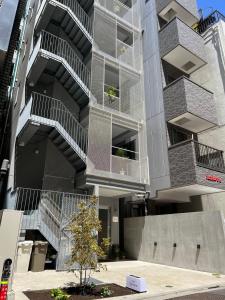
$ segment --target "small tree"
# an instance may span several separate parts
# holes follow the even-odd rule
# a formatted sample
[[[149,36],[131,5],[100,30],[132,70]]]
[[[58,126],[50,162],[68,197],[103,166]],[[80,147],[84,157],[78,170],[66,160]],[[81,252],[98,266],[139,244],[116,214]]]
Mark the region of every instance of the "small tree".
[[[110,239],[103,239],[101,245],[98,244],[97,235],[102,229],[100,220],[99,220],[97,212],[97,198],[94,196],[92,196],[89,203],[83,201],[79,204],[78,211],[74,215],[70,224],[68,228],[72,235],[72,250],[70,262],[70,266],[76,264],[79,276],[80,283],[80,287],[85,288],[89,283],[91,272],[92,270],[97,268],[98,264],[97,258],[104,256],[110,244]]]

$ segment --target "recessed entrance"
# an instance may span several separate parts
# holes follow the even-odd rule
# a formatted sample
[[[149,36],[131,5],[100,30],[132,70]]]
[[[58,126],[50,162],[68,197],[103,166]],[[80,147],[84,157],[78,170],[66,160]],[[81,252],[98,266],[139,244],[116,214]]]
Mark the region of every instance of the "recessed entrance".
[[[111,233],[110,234],[111,230],[110,213],[110,209],[108,208],[100,208],[99,211],[99,219],[101,222],[102,229],[99,233],[98,236],[98,240],[99,244],[101,244],[103,240],[103,239],[108,238],[110,237]]]

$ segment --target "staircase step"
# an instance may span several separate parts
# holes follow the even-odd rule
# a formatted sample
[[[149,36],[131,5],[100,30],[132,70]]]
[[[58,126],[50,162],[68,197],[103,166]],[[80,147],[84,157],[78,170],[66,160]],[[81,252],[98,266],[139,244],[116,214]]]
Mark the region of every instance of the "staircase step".
[[[76,84],[75,84],[71,86],[72,87],[68,89],[68,92],[73,95],[77,90],[78,88],[79,90],[79,86]]]
[[[79,34],[76,34],[72,40],[72,42],[76,45],[79,50],[80,50],[82,49],[77,46],[79,45],[81,38],[82,40],[83,35],[78,33]]]
[[[70,75],[66,70],[65,72],[61,78],[59,79],[62,84],[64,85],[67,81],[69,79]]]
[[[73,28],[74,26],[74,21],[70,18],[70,19],[67,25],[64,30],[68,35],[69,31],[70,33]]]
[[[67,148],[68,150],[68,146],[69,148],[70,146],[69,147],[67,141],[64,140],[62,144],[58,147],[60,150],[64,152]]]
[[[71,40],[73,40],[76,35],[77,35],[79,31],[79,27],[78,26],[74,26],[73,30],[71,30],[71,31],[68,35]]]
[[[66,83],[65,83],[64,87],[67,89],[69,89],[73,84],[73,80],[71,76],[70,76]]]
[[[64,140],[61,135],[57,135],[59,136],[57,137],[53,140],[53,143],[57,145],[61,144]]]
[[[68,156],[72,156],[70,155],[74,152],[72,148],[70,146],[68,149],[64,151],[64,155],[68,157]]]
[[[83,36],[82,36],[77,45],[78,48],[80,49],[84,48],[83,47],[87,41],[85,37]]]
[[[65,28],[67,25],[70,19],[71,19],[68,13],[66,11],[65,16],[62,22],[61,23],[62,28]]]
[[[56,72],[55,76],[58,78],[60,78],[63,74],[65,71],[64,66],[60,64],[60,66]]]
[[[73,94],[75,98],[77,98],[81,97],[82,93],[82,91],[79,87]]]
[[[50,132],[49,137],[51,139],[55,139],[57,135],[58,136],[59,135],[57,131],[54,129]]]

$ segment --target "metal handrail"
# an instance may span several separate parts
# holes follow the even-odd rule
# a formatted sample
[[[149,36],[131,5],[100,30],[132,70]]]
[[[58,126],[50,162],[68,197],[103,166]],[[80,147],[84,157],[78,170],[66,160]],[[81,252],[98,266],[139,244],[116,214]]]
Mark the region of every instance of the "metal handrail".
[[[90,86],[90,80],[91,74],[87,67],[86,66],[78,56],[74,50],[69,44],[68,42],[48,32],[44,31],[42,31],[41,36],[41,49],[48,51],[62,58],[64,58],[71,67],[79,77],[84,84],[89,88]]]
[[[195,29],[196,29],[198,33],[202,34],[203,33],[208,29],[212,27],[213,25],[217,23],[221,20],[223,20],[225,23],[225,16],[223,14],[216,10],[205,18],[199,21],[199,22]]]
[[[69,135],[76,143],[84,153],[87,153],[88,138],[88,134],[86,129],[82,127],[75,117],[73,115],[61,101],[41,94],[36,93],[32,93],[32,101],[31,114],[42,117],[59,122],[59,123]]]
[[[225,172],[224,151],[214,148],[198,142],[198,141],[191,139],[189,139],[184,141],[177,144],[171,146],[169,149],[170,150],[177,148],[190,143],[193,145],[196,162],[197,165],[208,169],[223,173],[225,173]]]
[[[63,233],[69,240],[69,237],[66,233],[62,225],[71,221],[71,218],[78,208],[78,204],[82,201],[88,202],[90,200],[90,196],[78,194],[69,193],[65,193],[56,191],[42,190],[26,188],[19,187],[14,191],[16,199],[15,204],[15,209],[19,211],[24,211],[23,216],[22,229],[38,229],[53,246],[59,247],[60,238]]]
[[[221,150],[216,149],[212,147],[205,145],[196,141],[193,141],[194,145],[196,159],[197,165],[213,170],[220,172],[225,173],[225,167],[223,153],[225,153]]]
[[[70,8],[75,15],[80,21],[84,27],[91,36],[93,36],[92,24],[89,16],[88,15],[80,5],[77,0],[57,0],[57,1]]]

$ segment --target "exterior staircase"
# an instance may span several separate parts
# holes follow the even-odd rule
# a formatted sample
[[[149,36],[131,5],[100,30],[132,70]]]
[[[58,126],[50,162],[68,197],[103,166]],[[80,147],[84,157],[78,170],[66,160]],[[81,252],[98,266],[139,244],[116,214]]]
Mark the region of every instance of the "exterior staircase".
[[[21,141],[28,141],[32,137],[35,132],[33,129],[32,124],[36,124],[35,129],[39,131],[40,126],[44,127],[49,137],[52,141],[68,160],[76,169],[86,165],[88,137],[86,129],[82,127],[75,117],[66,107],[61,101],[41,94],[33,93],[31,98],[22,112],[19,121],[17,135]]]
[[[89,16],[82,7],[77,0],[44,0],[41,5],[38,13],[36,25],[36,31],[39,32],[47,27],[48,23],[52,20],[57,20],[60,26],[68,36],[72,42],[80,52],[83,55],[87,54],[91,48],[93,42],[92,35],[92,22]]]
[[[79,202],[84,201],[89,203],[90,196],[75,194],[50,191],[38,190],[22,188],[18,188],[13,195],[15,202],[15,209],[17,210],[24,211],[24,214],[21,229],[22,231],[27,230],[38,230],[58,253],[57,260],[57,270],[65,270],[69,268],[67,262],[70,255],[72,239],[67,227],[70,222],[73,215],[77,210]]]
[[[91,75],[90,71],[82,61],[68,42],[46,31],[42,31],[42,32],[35,46],[32,54],[29,61],[28,68],[28,82],[29,82],[35,85],[44,71],[50,72],[53,77],[57,78],[59,82],[60,82],[81,108],[87,105],[89,101],[90,92],[89,88]]]

